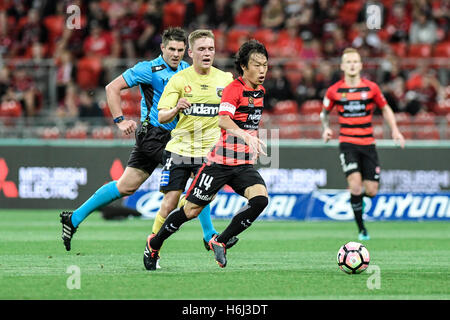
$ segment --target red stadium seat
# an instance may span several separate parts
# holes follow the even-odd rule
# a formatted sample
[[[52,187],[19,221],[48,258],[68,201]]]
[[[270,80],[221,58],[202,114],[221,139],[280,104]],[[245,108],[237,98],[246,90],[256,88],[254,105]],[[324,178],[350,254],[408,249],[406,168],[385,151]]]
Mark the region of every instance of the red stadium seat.
[[[433,107],[433,112],[438,115],[445,115],[443,116],[450,114],[450,98],[446,98],[448,99],[443,99],[437,103],[436,102],[434,109]]]
[[[285,125],[289,125],[295,123],[299,123],[300,121],[300,116],[296,113],[287,113],[279,114],[277,113],[273,115],[272,114],[271,119],[273,126],[277,128]]]
[[[18,101],[12,100],[8,101],[6,101],[0,102],[0,117],[12,117],[17,118],[22,116],[22,109],[21,105]]]
[[[237,52],[242,42],[246,41],[249,38],[250,34],[247,30],[237,29],[232,29],[228,32],[227,39],[227,45],[229,49],[229,51],[233,52]]]
[[[292,100],[283,100],[285,101],[281,101],[277,102],[274,108],[274,113],[278,114],[278,115],[291,113],[296,114],[298,114],[299,110],[298,109],[298,105],[296,101]]]
[[[66,17],[62,15],[52,15],[45,18],[44,19],[43,24],[44,24],[49,33],[48,38],[49,38],[48,42],[49,46],[49,53],[53,53],[54,49],[54,47],[58,39],[62,36],[65,25],[65,21]]]
[[[254,32],[251,37],[257,40],[266,46],[266,47],[271,45],[275,41],[276,37],[276,33],[271,29],[261,28],[263,29],[259,29]]]
[[[284,57],[297,57],[300,53],[303,46],[303,39],[299,36],[293,36],[289,34],[286,30],[283,30],[278,33],[278,38],[274,43],[277,47],[277,55]]]
[[[427,140],[439,140],[440,138],[440,134],[438,128],[434,125],[426,125],[428,126],[416,127],[415,139]]]
[[[299,117],[299,119],[303,127],[304,126],[311,125],[316,126],[321,125],[320,114],[318,113],[314,113],[312,114],[301,114]],[[330,118],[330,123],[334,124],[334,118],[332,121]]]
[[[397,43],[392,43],[391,42],[390,47],[395,54],[396,55],[399,57],[406,57],[407,53],[407,44],[404,42],[399,42]]]
[[[186,10],[186,4],[182,1],[172,1],[164,4],[163,7],[163,28],[165,29],[169,27],[182,27],[184,23],[185,14]]]
[[[42,130],[40,134],[40,137],[43,139],[59,139],[60,137],[60,131],[58,127],[54,126],[55,127],[47,127]]]
[[[395,113],[395,115],[396,121],[398,125],[409,125],[412,123],[410,114],[403,112],[399,112],[401,113]]]
[[[282,139],[297,139],[301,138],[301,130],[300,123],[296,122],[290,124],[279,127],[279,138]]]
[[[398,128],[399,130],[402,134],[406,140],[412,140],[414,137],[414,131],[412,126],[408,125],[399,125]],[[390,134],[388,138],[391,138]]]
[[[421,58],[430,57],[432,52],[432,46],[428,44],[410,44],[408,51],[408,57],[417,57]]]
[[[363,4],[363,2],[359,1],[346,1],[343,6],[339,9],[338,17],[340,22],[345,25],[349,26],[356,22],[359,13]]]
[[[80,59],[78,63],[77,78],[77,82],[80,88],[87,90],[96,88],[98,86],[101,72],[102,70],[102,63],[100,59],[96,57],[90,56],[92,57],[84,57]]]
[[[223,30],[217,29],[213,29],[212,31],[214,35],[216,42],[221,42],[222,38],[226,37],[226,36]]]
[[[316,113],[320,114],[320,113],[322,110],[323,106],[322,101],[318,100],[310,100],[305,102],[301,105],[300,112],[302,114],[311,114]]]
[[[321,139],[322,135],[322,130],[320,126],[309,126],[302,128],[302,137],[308,139]]]
[[[435,123],[436,118],[434,114],[429,112],[421,112],[416,115],[415,116],[413,120],[413,124],[417,126],[432,125],[436,124]]]
[[[103,127],[98,127],[93,129],[92,132],[92,138],[95,139],[110,140],[114,138],[114,133],[111,127],[107,126]]]
[[[436,57],[449,58],[450,56],[450,42],[443,42],[435,45],[433,52],[433,56]]]
[[[65,138],[68,139],[86,139],[87,137],[87,129],[84,127],[73,127],[75,128],[68,129],[65,134]]]

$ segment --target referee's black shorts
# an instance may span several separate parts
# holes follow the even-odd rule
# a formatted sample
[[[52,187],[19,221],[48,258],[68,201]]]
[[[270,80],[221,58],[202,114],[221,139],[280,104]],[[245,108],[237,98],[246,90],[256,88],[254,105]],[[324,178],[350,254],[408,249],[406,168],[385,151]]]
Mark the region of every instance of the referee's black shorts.
[[[127,165],[129,167],[140,169],[145,171],[151,175],[154,170],[159,164],[163,164],[163,152],[167,144],[171,137],[170,131],[160,127],[155,127],[148,123],[147,132],[144,134],[140,134],[142,127],[142,123],[136,132],[135,131],[136,142],[130,155]]]

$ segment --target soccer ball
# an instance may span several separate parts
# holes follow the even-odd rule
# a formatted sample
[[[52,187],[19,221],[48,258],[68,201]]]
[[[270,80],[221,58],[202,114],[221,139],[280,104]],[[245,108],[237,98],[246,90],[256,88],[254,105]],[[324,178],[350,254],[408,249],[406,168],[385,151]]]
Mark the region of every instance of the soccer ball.
[[[340,269],[345,272],[349,274],[357,274],[362,272],[367,269],[369,264],[370,260],[369,252],[365,246],[360,243],[356,242],[348,242],[339,249],[337,256],[337,262]]]

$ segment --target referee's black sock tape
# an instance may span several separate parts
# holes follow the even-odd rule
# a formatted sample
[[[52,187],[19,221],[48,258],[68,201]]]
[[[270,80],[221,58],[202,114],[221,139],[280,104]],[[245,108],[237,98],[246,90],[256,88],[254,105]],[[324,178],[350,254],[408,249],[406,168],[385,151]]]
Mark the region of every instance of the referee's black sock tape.
[[[241,208],[233,218],[230,223],[224,231],[217,237],[216,241],[223,243],[227,243],[230,238],[237,235],[246,229],[251,225],[262,212],[268,204],[268,198],[265,196],[257,196],[250,199],[247,205]]]
[[[157,234],[150,242],[150,246],[155,250],[159,250],[161,247],[164,241],[174,233],[179,230],[182,224],[190,220],[186,216],[184,211],[184,207],[176,209],[169,214],[161,228]]]

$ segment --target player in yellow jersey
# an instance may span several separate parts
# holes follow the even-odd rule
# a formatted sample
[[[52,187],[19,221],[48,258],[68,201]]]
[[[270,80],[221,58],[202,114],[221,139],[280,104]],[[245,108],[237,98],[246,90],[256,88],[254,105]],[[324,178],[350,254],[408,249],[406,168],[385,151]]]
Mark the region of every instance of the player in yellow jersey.
[[[160,190],[164,195],[160,210],[153,225],[152,234],[148,236],[147,243],[159,230],[170,212],[175,209],[190,177],[195,174],[201,166],[208,153],[217,141],[220,135],[220,130],[218,126],[218,111],[223,89],[233,80],[232,74],[220,70],[212,66],[215,53],[214,34],[209,30],[196,30],[191,33],[188,40],[189,46],[188,53],[193,61],[192,66],[183,70],[172,77],[165,88],[158,105],[158,119],[160,123],[168,123],[178,116],[178,122],[175,128],[171,132],[171,139],[166,146],[164,153],[164,166],[161,177]],[[151,250],[146,246],[144,254],[144,264],[147,270],[152,270],[156,267],[147,263],[151,257]],[[217,234],[211,223],[209,233],[204,231],[204,241],[208,242],[213,235]],[[228,249],[237,242],[237,238],[233,237],[227,244]],[[202,220],[202,229],[208,225]],[[209,215],[206,220],[211,221]]]

